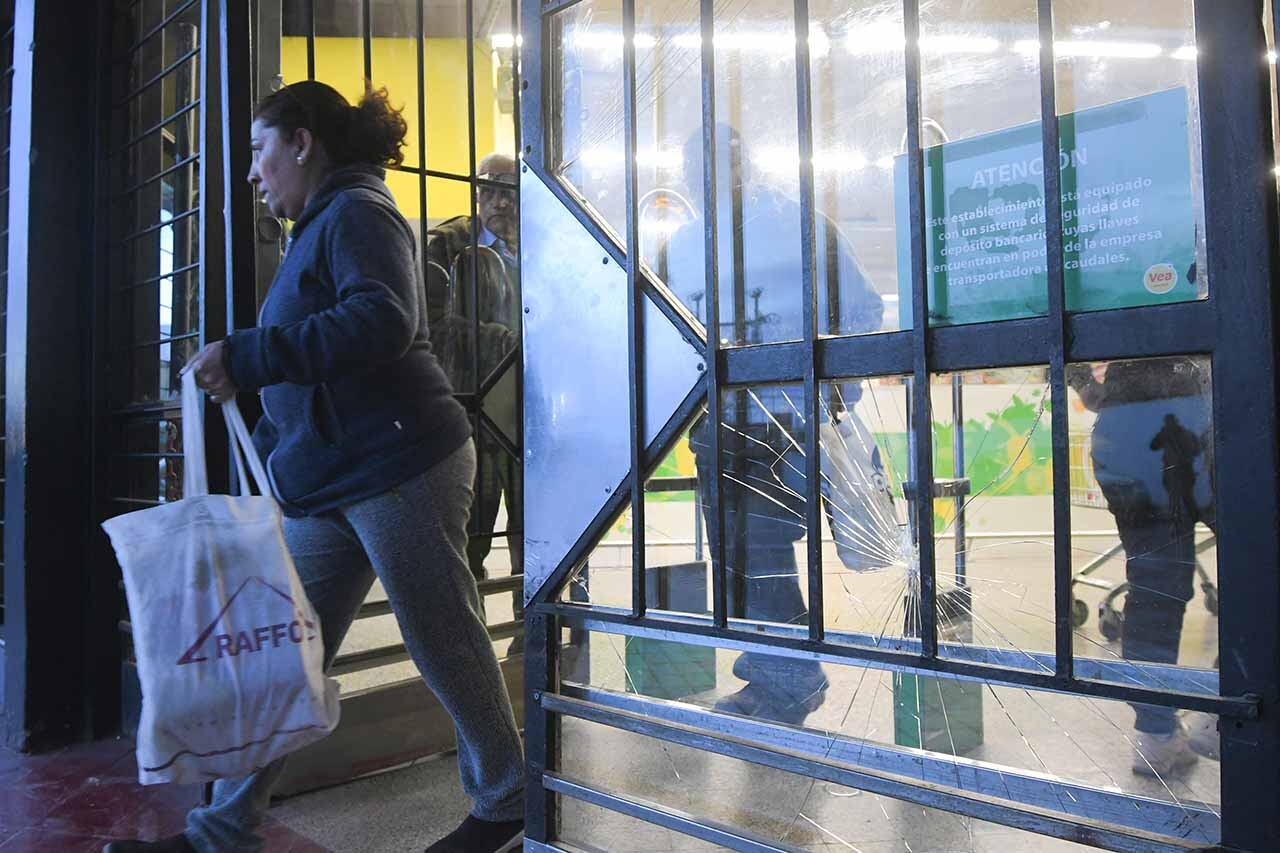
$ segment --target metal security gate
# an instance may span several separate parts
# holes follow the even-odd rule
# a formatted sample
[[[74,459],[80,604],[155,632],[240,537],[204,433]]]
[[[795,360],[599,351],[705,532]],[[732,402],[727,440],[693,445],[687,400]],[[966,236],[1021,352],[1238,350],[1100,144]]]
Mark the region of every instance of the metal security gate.
[[[1273,849],[1280,843],[1280,730],[1269,709],[1280,683],[1273,285],[1276,235],[1270,5],[1259,2],[928,2],[529,0],[523,10],[522,261],[525,335],[527,850],[1059,849],[1081,844],[1118,850]],[[1194,721],[1220,765],[1182,750]]]

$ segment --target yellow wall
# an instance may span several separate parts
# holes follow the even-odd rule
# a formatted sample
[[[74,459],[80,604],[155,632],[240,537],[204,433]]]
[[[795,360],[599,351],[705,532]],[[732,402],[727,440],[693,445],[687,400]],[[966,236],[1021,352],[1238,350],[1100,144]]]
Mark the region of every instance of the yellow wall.
[[[429,38],[424,40],[424,75],[426,114],[426,167],[464,176],[470,172],[466,50],[466,39]],[[409,128],[405,150],[405,166],[419,166],[417,64],[416,40],[411,38],[376,38],[372,40],[373,85],[387,88],[394,106],[403,108]],[[495,99],[495,66],[488,42],[475,40],[474,57],[477,159],[494,149],[514,153],[512,116],[499,114]],[[323,37],[315,39],[316,78],[333,87],[354,102],[363,92],[363,39]],[[469,185],[458,181],[432,178],[427,179],[428,220],[432,223],[470,211]],[[412,221],[419,217],[419,176],[389,171],[387,181],[403,214]],[[285,37],[281,46],[281,72],[285,83],[307,79],[306,38]]]

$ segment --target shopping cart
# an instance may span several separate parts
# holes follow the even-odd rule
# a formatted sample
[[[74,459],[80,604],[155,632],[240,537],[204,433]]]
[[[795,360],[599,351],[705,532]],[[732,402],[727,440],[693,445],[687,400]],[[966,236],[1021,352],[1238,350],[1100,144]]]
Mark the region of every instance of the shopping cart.
[[[1123,625],[1123,611],[1117,605],[1118,599],[1127,592],[1128,582],[1115,583],[1091,576],[1117,556],[1124,558],[1123,544],[1117,543],[1085,565],[1072,579],[1072,589],[1078,584],[1102,590],[1106,593],[1098,608],[1098,625],[1100,633],[1109,641],[1119,640]],[[1107,510],[1108,506],[1094,475],[1091,447],[1091,432],[1087,430],[1073,430],[1069,434],[1070,503],[1075,506]],[[1218,615],[1218,590],[1197,558],[1196,575],[1204,595],[1205,608],[1213,615]],[[1088,604],[1081,599],[1072,597],[1071,623],[1074,630],[1086,624],[1089,614]],[[1197,544],[1195,550],[1196,556],[1216,547],[1216,536],[1211,533]]]

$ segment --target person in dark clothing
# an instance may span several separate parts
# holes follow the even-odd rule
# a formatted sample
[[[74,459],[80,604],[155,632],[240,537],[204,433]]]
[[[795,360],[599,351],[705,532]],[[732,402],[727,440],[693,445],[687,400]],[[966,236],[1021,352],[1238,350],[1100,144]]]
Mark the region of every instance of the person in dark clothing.
[[[523,760],[518,726],[480,611],[477,589],[466,562],[466,526],[475,472],[475,453],[466,416],[431,350],[411,231],[383,180],[383,167],[399,164],[406,125],[383,91],[370,91],[354,106],[326,84],[308,81],[280,89],[258,104],[252,125],[253,162],[248,177],[276,216],[293,220],[286,251],[254,328],[240,330],[200,351],[186,367],[215,402],[230,399],[239,391],[260,390],[264,413],[252,436],[285,517],[284,536],[309,599],[320,619],[328,666],[376,577],[385,589],[411,657],[456,724],[462,785],[473,801],[472,813],[452,834],[428,848],[436,853],[509,851],[522,838]],[[206,853],[262,850],[257,832],[285,758],[242,778],[216,781],[211,804],[190,811],[184,834],[156,842],[113,842],[107,853],[199,850]]]
[[[1092,432],[1092,458],[1096,478],[1113,515],[1126,556],[1127,591],[1121,636],[1122,655],[1127,660],[1177,664],[1186,604],[1193,596],[1196,565],[1195,528],[1198,521],[1215,528],[1212,470],[1211,396],[1207,372],[1199,360],[1187,356],[1112,362],[1096,369],[1088,365],[1070,365],[1066,379],[1088,409],[1099,413]],[[1138,740],[1133,771],[1146,776],[1164,776],[1187,769],[1196,759],[1193,745],[1173,709],[1134,704]]]
[[[800,589],[795,543],[805,534],[805,424],[800,414],[798,393],[768,386],[730,394],[723,408],[724,538],[732,617],[795,625],[806,624],[807,610]],[[720,317],[707,319],[709,332],[741,344],[773,342],[803,338],[800,204],[766,184],[754,182],[739,134],[723,125],[716,127]],[[819,663],[748,652],[737,659],[733,671],[747,686],[716,703],[719,710],[798,724],[824,702],[828,679]],[[860,267],[849,244],[832,221],[818,213],[816,227],[819,249],[816,276],[821,334],[846,334],[879,331],[884,305]],[[704,223],[697,218],[674,233],[668,247],[668,284],[691,303],[704,291]],[[704,418],[694,425],[690,436],[704,508],[714,479],[708,431],[714,427]],[[700,132],[683,147],[689,197],[699,209],[702,203],[702,137]],[[843,404],[852,407],[860,395],[860,385],[851,382],[842,389]],[[708,514],[707,523],[712,542],[720,535],[716,520]],[[746,316],[738,316],[734,306],[746,309]]]
[[[507,155],[495,153],[483,158],[477,169],[483,182],[477,190],[478,221],[473,249],[473,222],[469,216],[454,217],[429,230],[427,239],[429,323],[432,346],[455,388],[470,391],[492,375],[519,343],[518,222],[516,212],[516,162]],[[486,578],[485,561],[492,549],[494,528],[500,506],[505,498],[508,529],[518,531],[507,535],[511,574],[523,575],[522,498],[522,464],[488,431],[482,428],[477,436],[478,465],[472,516],[473,534],[468,541],[468,562],[477,581]],[[512,362],[503,378],[486,394],[484,411],[514,444],[517,437],[519,412],[514,374],[519,364]],[[522,594],[514,592],[513,607],[516,620],[522,617]],[[471,265],[475,264],[476,306],[471,308]],[[477,375],[473,380],[472,341],[474,325]]]

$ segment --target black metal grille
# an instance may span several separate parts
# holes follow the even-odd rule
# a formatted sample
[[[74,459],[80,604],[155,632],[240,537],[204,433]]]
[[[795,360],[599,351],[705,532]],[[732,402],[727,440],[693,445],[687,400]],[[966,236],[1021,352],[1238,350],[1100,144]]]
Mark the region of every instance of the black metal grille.
[[[5,388],[5,364],[8,288],[9,180],[10,122],[13,73],[14,23],[14,2],[7,2],[0,6],[0,64],[3,76],[0,80],[0,415],[4,412]],[[0,546],[0,625],[4,625],[4,592],[3,583],[4,567],[3,550]],[[4,425],[0,423],[0,454],[4,448]],[[0,501],[0,531],[3,531],[3,507]],[[0,476],[0,489],[4,484],[4,478]]]

